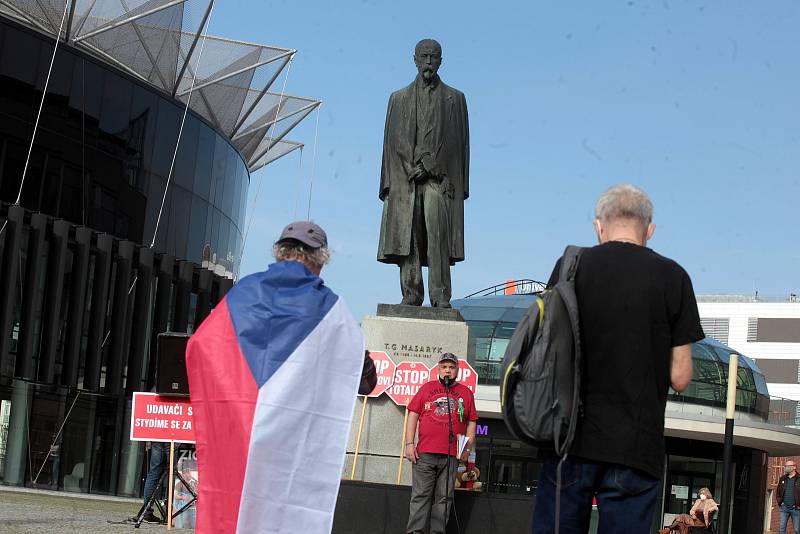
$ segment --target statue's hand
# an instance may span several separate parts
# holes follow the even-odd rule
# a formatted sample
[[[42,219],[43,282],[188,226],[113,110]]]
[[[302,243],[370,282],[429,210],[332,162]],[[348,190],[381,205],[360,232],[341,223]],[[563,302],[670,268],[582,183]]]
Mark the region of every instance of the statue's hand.
[[[418,182],[422,181],[428,177],[428,173],[424,167],[420,162],[414,168],[409,178],[410,181]]]
[[[453,184],[447,180],[442,180],[440,183],[440,189],[442,194],[449,199],[453,199],[455,195],[455,188]]]

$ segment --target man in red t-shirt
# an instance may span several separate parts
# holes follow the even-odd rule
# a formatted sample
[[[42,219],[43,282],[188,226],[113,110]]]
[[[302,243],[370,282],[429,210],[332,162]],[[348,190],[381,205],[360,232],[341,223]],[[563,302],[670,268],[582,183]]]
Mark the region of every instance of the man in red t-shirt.
[[[472,392],[465,386],[456,382],[458,371],[458,358],[450,353],[445,353],[438,362],[438,380],[430,381],[421,387],[408,406],[409,414],[405,432],[406,457],[412,462],[412,489],[407,534],[424,533],[428,515],[430,515],[430,534],[444,534],[454,489],[454,477],[457,465],[458,435],[464,435],[469,439],[459,459],[466,462],[475,441],[477,414]],[[418,428],[418,440],[415,448],[414,439]],[[452,440],[448,437],[452,427]]]

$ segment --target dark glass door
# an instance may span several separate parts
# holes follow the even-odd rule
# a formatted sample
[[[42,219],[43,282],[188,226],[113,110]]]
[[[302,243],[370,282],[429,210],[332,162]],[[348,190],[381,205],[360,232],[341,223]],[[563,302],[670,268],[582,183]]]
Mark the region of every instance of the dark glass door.
[[[489,491],[500,493],[522,493],[522,477],[524,469],[524,463],[521,459],[505,458],[494,458],[492,464]]]
[[[540,467],[540,463],[532,459],[512,456],[498,456],[492,458],[488,480],[489,484],[488,491],[500,493],[517,494],[535,494]]]
[[[714,493],[713,475],[702,473],[682,472],[670,471],[668,475],[666,488],[665,513],[674,514],[688,513],[698,496],[700,489],[704,487],[708,488]]]

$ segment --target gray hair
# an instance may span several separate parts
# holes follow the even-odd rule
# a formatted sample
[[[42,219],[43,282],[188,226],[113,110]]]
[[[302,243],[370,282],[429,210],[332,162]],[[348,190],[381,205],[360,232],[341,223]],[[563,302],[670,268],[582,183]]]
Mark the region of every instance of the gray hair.
[[[327,264],[330,260],[330,250],[326,247],[312,248],[298,241],[290,239],[285,239],[274,244],[272,250],[274,258],[278,261],[283,261],[289,259],[296,259],[321,267]]]
[[[645,227],[652,222],[653,210],[653,204],[644,191],[630,184],[619,184],[611,187],[602,194],[596,205],[595,217],[603,222],[614,221],[620,219],[634,219],[640,221]]]

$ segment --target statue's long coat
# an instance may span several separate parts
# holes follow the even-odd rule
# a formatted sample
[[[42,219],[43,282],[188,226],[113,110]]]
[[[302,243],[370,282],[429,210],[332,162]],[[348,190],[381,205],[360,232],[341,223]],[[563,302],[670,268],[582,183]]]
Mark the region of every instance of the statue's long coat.
[[[416,134],[416,82],[392,94],[389,100],[385,130],[379,197],[384,203],[378,253],[378,261],[398,264],[410,251],[416,184],[408,179],[415,165],[413,160]],[[440,185],[448,205],[450,237],[450,264],[464,260],[464,200],[469,196],[469,141],[467,108],[464,94],[440,82],[437,93],[442,100],[438,108],[440,116],[435,121],[435,169],[428,169],[435,175],[445,175]],[[425,250],[420,250],[422,265],[428,265]]]

